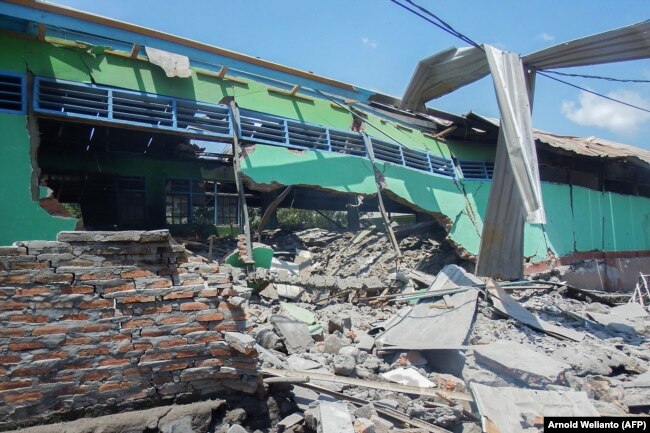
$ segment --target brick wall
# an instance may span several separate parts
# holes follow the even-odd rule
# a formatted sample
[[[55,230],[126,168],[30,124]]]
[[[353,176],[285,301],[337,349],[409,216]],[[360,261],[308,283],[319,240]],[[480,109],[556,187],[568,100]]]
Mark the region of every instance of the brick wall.
[[[256,370],[256,353],[247,334],[251,329],[229,271],[190,254],[181,245],[173,245],[167,230],[143,232],[61,232],[57,241],[19,242],[10,247],[0,247],[0,428],[29,423],[73,412],[102,411],[168,402],[176,398],[195,399],[235,392],[255,392],[259,379]]]

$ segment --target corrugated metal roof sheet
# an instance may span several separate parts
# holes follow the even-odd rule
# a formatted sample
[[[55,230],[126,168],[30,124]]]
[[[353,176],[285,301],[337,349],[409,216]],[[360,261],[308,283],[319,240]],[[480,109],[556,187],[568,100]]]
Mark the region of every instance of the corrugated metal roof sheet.
[[[559,68],[581,66],[642,59],[650,57],[650,20],[637,24],[562,43],[528,55],[522,58],[525,63],[537,69]]]

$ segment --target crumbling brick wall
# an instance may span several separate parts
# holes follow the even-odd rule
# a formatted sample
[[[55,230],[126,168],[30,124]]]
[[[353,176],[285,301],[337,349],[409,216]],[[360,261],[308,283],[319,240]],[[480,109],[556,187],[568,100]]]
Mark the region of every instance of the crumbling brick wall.
[[[259,379],[256,372],[256,353],[247,334],[251,330],[244,309],[230,302],[235,293],[230,272],[189,253],[182,245],[173,245],[167,230],[143,232],[61,232],[57,241],[38,241],[20,242],[11,247],[0,247],[0,428],[32,422],[71,412],[100,411],[167,402],[177,398],[196,399],[238,391],[255,392]]]

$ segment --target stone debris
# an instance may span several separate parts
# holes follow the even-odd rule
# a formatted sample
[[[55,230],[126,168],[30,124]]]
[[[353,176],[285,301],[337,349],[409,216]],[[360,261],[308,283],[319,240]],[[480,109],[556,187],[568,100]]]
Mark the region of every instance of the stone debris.
[[[191,383],[193,394],[208,395],[201,387],[203,382],[218,380],[229,390],[257,391],[258,404],[227,402],[228,412],[214,411],[208,421],[187,414],[165,418],[163,410],[154,429],[145,425],[141,431],[204,431],[204,421],[210,433],[283,433],[369,433],[411,431],[477,433],[492,423],[501,433],[538,430],[541,415],[605,415],[650,414],[650,315],[638,304],[615,305],[616,296],[565,287],[560,281],[503,283],[482,280],[469,272],[470,266],[429,224],[419,231],[403,230],[400,245],[404,258],[397,269],[386,235],[375,228],[356,234],[315,229],[292,233],[277,231],[262,239],[280,253],[272,262],[271,269],[258,269],[248,275],[233,268],[228,276],[206,272],[211,264],[201,260],[182,265],[187,271],[174,276],[173,286],[185,287],[192,302],[183,302],[192,321],[205,315],[198,304],[208,287],[219,287],[222,320],[239,320],[235,312],[245,311],[247,328],[224,328],[208,345],[213,354],[229,354],[177,372],[180,383]],[[96,235],[64,234],[58,242],[33,242],[17,245],[13,261],[20,262],[23,248],[48,260],[65,274],[99,266],[64,242],[139,242],[146,247],[170,240],[155,232],[143,237],[142,232],[117,235],[102,232]],[[154,280],[145,275],[134,278],[134,290],[152,290],[152,296],[165,296]],[[62,344],[56,332],[38,338],[54,350]],[[256,357],[258,370],[239,368],[238,363]],[[45,359],[33,362],[34,368],[59,362]],[[196,341],[191,329],[181,338]],[[204,277],[200,283],[190,277],[198,272]],[[215,244],[215,252],[233,250]],[[88,261],[81,267],[73,261],[81,258]],[[157,360],[149,368],[166,365]],[[181,400],[189,394],[178,394],[175,399]],[[183,350],[196,350],[187,343]]]

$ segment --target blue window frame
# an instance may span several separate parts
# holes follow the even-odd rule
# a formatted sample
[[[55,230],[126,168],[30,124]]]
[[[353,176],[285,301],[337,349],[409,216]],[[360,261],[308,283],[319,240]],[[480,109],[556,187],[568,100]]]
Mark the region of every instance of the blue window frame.
[[[0,112],[17,113],[24,114],[26,110],[26,88],[24,75],[2,71],[0,71]]]
[[[238,225],[239,219],[239,201],[236,194],[217,194],[217,183],[213,181],[203,180],[177,179],[166,179],[166,209],[165,217],[167,225],[190,224],[231,225]]]

